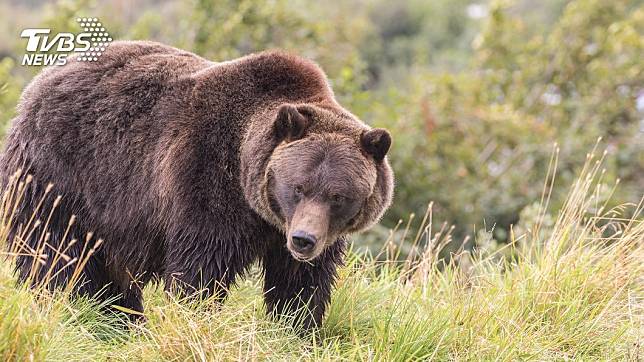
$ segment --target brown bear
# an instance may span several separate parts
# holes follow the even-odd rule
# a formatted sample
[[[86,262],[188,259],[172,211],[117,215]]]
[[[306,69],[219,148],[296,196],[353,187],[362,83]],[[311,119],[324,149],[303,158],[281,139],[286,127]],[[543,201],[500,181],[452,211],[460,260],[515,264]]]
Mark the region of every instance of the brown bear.
[[[217,64],[191,53],[153,42],[127,41],[113,43],[96,62],[71,61],[66,65],[45,69],[24,91],[1,157],[2,179],[5,185],[14,171],[21,168],[34,177],[10,229],[9,245],[19,252],[17,267],[21,278],[39,282],[48,274],[47,287],[54,288],[70,282],[74,268],[62,262],[82,256],[87,232],[104,241],[82,268],[82,281],[74,286],[77,293],[116,300],[116,304],[143,312],[141,287],[158,277],[170,292],[224,298],[230,285],[257,260],[263,269],[265,302],[269,313],[295,315],[297,310],[309,311],[294,319],[308,328],[319,324],[329,301],[337,267],[342,261],[346,235],[369,227],[379,219],[392,200],[393,176],[385,156],[392,142],[387,130],[370,128],[337,103],[324,73],[314,62],[279,51],[264,52]],[[66,249],[68,259],[45,258],[35,274],[32,252],[43,237],[40,231],[24,235],[25,226],[34,214],[48,225],[46,253],[53,254],[64,240],[80,240]],[[53,209],[38,206],[46,187],[54,187],[44,198],[50,205],[56,195],[62,196]]]

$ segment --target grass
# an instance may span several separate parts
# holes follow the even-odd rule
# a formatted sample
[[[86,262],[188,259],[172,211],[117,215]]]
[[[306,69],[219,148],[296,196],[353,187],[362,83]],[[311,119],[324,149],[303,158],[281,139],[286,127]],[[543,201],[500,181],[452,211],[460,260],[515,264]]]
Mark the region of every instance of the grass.
[[[513,235],[512,243],[491,253],[461,252],[453,254],[450,262],[440,261],[436,255],[450,242],[449,227],[434,233],[430,227],[433,216],[429,207],[418,232],[392,233],[380,258],[350,253],[334,294],[324,325],[317,334],[303,339],[288,326],[266,318],[261,296],[261,278],[256,270],[249,279],[240,282],[223,306],[210,301],[188,304],[165,295],[161,286],[152,284],[145,289],[147,323],[128,326],[118,314],[106,315],[90,299],[70,300],[68,292],[49,293],[41,288],[32,289],[16,285],[10,257],[0,263],[0,359],[9,360],[421,360],[643,360],[642,337],[644,321],[644,225],[642,221],[643,201],[607,209],[598,193],[602,186],[601,161],[590,155],[587,163],[553,226],[546,228],[539,222],[523,235]],[[402,242],[414,246],[406,261],[395,261]],[[543,211],[547,208],[548,195],[546,191],[541,201]],[[555,175],[548,175],[545,190],[550,188]]]

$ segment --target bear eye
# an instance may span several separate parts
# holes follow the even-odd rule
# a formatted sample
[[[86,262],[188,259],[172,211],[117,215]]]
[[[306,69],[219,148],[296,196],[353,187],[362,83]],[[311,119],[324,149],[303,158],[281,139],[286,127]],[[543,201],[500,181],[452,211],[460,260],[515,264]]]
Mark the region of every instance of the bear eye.
[[[355,225],[357,220],[357,216],[352,218],[347,222],[347,227],[351,227]]]
[[[337,194],[333,194],[331,197],[331,202],[335,205],[342,205],[347,199],[347,198],[341,195]]]
[[[303,194],[303,186],[301,185],[298,185],[294,186],[294,193],[298,196],[302,196]]]

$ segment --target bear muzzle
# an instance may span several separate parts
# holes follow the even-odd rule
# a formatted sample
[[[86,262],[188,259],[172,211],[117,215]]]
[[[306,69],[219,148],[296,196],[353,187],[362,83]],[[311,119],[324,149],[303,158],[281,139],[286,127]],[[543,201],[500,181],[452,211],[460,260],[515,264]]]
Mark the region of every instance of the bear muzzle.
[[[295,259],[303,261],[309,261],[320,255],[327,243],[328,230],[329,226],[329,206],[319,202],[304,200],[297,205],[288,229],[287,247]]]

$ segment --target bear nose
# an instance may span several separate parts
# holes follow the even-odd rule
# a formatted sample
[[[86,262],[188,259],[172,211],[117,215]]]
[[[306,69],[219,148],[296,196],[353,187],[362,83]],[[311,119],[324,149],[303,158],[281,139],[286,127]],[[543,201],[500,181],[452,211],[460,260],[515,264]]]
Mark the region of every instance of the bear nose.
[[[316,237],[306,232],[298,230],[293,233],[292,237],[293,245],[300,251],[304,252],[309,251],[313,248],[316,243]]]

